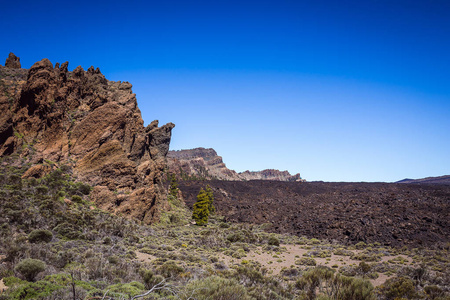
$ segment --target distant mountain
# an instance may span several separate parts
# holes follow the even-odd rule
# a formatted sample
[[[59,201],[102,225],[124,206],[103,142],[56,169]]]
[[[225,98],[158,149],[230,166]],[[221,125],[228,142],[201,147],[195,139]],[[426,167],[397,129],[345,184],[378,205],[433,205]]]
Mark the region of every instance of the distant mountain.
[[[223,161],[222,157],[218,155],[214,149],[210,148],[196,148],[187,150],[169,151],[168,156],[168,162],[169,172],[174,173],[182,179],[215,180],[213,179],[235,181],[260,180],[289,181],[304,181],[301,178],[299,173],[292,175],[287,171],[281,171],[273,169],[268,169],[261,171],[247,171],[239,173],[233,170],[228,169]]]
[[[419,179],[404,179],[397,182],[398,183],[418,184],[443,184],[450,185],[450,175],[443,175],[445,176],[434,177],[430,177]]]

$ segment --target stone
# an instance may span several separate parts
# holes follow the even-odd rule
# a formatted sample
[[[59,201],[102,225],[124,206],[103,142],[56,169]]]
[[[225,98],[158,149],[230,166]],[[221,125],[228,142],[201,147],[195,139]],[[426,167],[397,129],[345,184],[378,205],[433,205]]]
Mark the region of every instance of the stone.
[[[7,87],[15,85],[14,93],[10,99],[5,99],[0,95],[0,155],[7,155],[17,152],[29,162],[35,164],[49,159],[59,165],[67,165],[71,167],[76,178],[94,186],[92,198],[98,207],[114,213],[120,213],[147,223],[152,223],[158,220],[160,213],[167,207],[166,192],[162,185],[162,174],[166,166],[166,158],[171,137],[171,132],[175,125],[171,123],[158,127],[158,123],[153,122],[151,128],[145,128],[131,83],[108,81],[98,68],[91,67],[85,72],[80,65],[72,72],[68,72],[68,62],[54,65],[47,59],[43,59],[32,66],[27,72],[25,81],[22,76],[12,77],[4,82]],[[32,165],[26,173],[26,177],[40,177],[47,172],[42,166]],[[31,144],[34,151],[28,151]],[[0,75],[5,70],[1,66]]]
[[[15,55],[15,54],[11,52],[6,60],[5,64],[5,68],[6,67],[14,69],[20,69],[21,67],[20,58]]]
[[[193,179],[202,179],[211,180],[215,179],[224,180],[235,180],[239,181],[256,180],[264,180],[287,181],[291,182],[295,181],[304,182],[299,173],[292,175],[287,171],[281,171],[273,169],[268,169],[261,171],[248,171],[237,173],[236,171],[228,169],[223,161],[222,157],[218,155],[214,149],[210,148],[205,149],[200,147],[201,148],[173,151],[169,151],[168,156],[169,173],[177,174],[179,178],[185,177],[183,178],[189,177]],[[146,128],[150,128],[156,125],[152,123]]]

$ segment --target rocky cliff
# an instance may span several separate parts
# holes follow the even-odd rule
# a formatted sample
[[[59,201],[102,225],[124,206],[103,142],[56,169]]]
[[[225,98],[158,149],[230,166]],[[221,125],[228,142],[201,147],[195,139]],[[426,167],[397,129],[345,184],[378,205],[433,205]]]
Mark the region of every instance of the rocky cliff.
[[[67,63],[53,65],[47,58],[37,62],[28,70],[20,68],[20,60],[11,53],[4,66],[0,66],[0,156],[18,154],[31,166],[24,176],[40,177],[45,174],[49,164],[70,166],[77,178],[94,186],[91,197],[99,207],[115,213],[121,213],[148,223],[156,221],[161,210],[165,208],[165,193],[161,183],[162,172],[166,166],[166,157],[174,124],[170,123],[160,127],[155,120],[145,128],[131,83],[108,81],[98,68],[91,67],[86,71],[80,66],[70,72]]]
[[[228,169],[222,159],[213,148],[196,148],[193,149],[173,151],[169,151],[168,156],[168,162],[169,172],[177,174],[181,179],[222,180],[238,181],[257,180],[293,181],[303,181],[300,176],[300,174],[291,175],[288,171],[282,171],[271,169],[260,171],[247,171],[239,173],[233,170]]]

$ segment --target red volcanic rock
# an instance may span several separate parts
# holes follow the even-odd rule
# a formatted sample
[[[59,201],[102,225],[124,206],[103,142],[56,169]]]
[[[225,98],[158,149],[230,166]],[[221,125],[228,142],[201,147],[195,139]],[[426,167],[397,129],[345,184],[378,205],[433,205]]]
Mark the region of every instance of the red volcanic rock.
[[[10,68],[0,67],[0,91],[3,90],[0,96],[0,156],[17,152],[34,165],[25,173],[26,177],[37,177],[46,172],[38,163],[47,160],[71,166],[78,179],[89,183],[95,187],[91,196],[100,208],[134,217],[147,223],[157,220],[159,213],[165,206],[165,192],[162,186],[161,176],[166,164],[166,157],[174,124],[170,123],[160,127],[157,120],[145,128],[131,83],[108,81],[98,68],[90,67],[86,72],[79,66],[72,72],[68,72],[68,63],[54,65],[47,59],[43,59],[32,66],[28,71],[23,69],[13,74]]]
[[[21,67],[20,58],[16,56],[16,55],[11,52],[6,60],[5,65],[5,67],[16,69],[20,69]]]

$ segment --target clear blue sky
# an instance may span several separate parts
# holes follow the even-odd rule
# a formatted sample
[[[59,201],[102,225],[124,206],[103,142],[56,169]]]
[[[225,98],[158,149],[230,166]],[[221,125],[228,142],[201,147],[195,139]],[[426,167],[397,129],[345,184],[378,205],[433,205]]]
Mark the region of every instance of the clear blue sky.
[[[154,119],[175,123],[171,148],[213,147],[222,156],[228,167],[239,171],[275,168],[301,174],[306,180],[343,181],[396,181],[402,179],[450,174],[450,0],[413,1],[360,1],[247,1],[236,1],[19,1],[4,1],[2,5],[0,55],[4,61],[10,51],[21,57],[22,66],[28,68],[36,61],[47,57],[54,63],[68,61],[71,70],[80,65],[86,69],[92,65],[99,67],[109,80],[131,81],[146,125]]]

